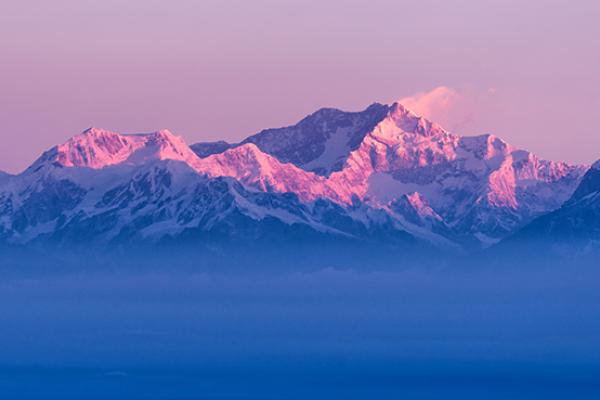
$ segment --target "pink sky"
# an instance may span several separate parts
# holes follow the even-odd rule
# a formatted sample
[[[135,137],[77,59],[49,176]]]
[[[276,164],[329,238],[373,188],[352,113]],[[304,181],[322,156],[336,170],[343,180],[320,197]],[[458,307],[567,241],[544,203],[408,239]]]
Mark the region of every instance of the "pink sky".
[[[79,0],[29,1],[6,0],[0,3],[0,84],[0,168],[14,173],[26,167],[43,151],[92,125],[121,132],[145,132],[167,127],[190,142],[221,139],[236,141],[263,128],[289,125],[324,105],[355,111],[375,101],[388,102],[409,97],[436,120],[458,133],[471,134],[490,132],[549,159],[588,163],[600,157],[600,135],[596,122],[600,101],[600,54],[598,48],[600,5],[592,1],[575,2],[544,0],[512,1],[459,0],[421,1],[226,1]]]

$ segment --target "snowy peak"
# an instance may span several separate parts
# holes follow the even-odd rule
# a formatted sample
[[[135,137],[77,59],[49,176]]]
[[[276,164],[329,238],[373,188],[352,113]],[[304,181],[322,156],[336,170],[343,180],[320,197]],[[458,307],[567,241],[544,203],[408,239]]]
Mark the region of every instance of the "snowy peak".
[[[214,154],[203,159],[200,170],[211,175],[234,176],[247,176],[258,177],[262,174],[268,174],[272,171],[274,166],[279,163],[276,159],[262,152],[257,146],[252,143],[248,143],[218,154]]]
[[[190,164],[193,168],[198,163],[199,159],[180,136],[176,136],[167,130],[162,130],[149,134],[135,135],[143,139],[143,146],[138,149],[127,158],[126,162],[133,164],[138,164],[150,160],[170,160],[181,161]]]
[[[332,171],[340,171],[350,152],[358,148],[367,134],[387,115],[390,106],[374,103],[363,111],[355,112],[346,112],[332,108],[323,108],[306,117],[295,125],[282,128],[266,129],[246,139],[242,143],[253,143],[263,151],[275,157],[285,163],[291,163],[307,171],[311,171],[323,176],[328,176]]]
[[[260,190],[270,192],[293,193],[304,201],[313,201],[319,198],[329,199],[341,203],[348,200],[342,196],[348,191],[337,191],[330,186],[326,179],[312,172],[306,171],[290,163],[283,163],[276,158],[263,152],[254,143],[247,143],[218,154],[214,154],[203,159],[197,165],[196,171],[211,177],[231,177],[243,183]]]
[[[133,152],[142,147],[144,142],[142,138],[137,136],[129,137],[113,132],[96,128],[89,128],[80,134],[75,136],[63,144],[56,147],[53,152],[52,157],[52,162],[64,167],[86,167],[94,169],[102,168],[106,166],[120,163],[127,159]]]
[[[118,164],[137,164],[153,160],[173,160],[196,163],[197,157],[180,136],[176,136],[166,129],[146,134],[135,134],[125,135],[97,128],[89,128],[60,145],[56,146],[43,154],[33,165],[30,170],[37,170],[45,165],[51,165],[61,167],[80,167],[94,169],[99,169]]]
[[[388,118],[392,120],[398,128],[405,132],[419,134],[425,136],[431,136],[443,134],[447,134],[447,132],[440,126],[424,118],[419,116],[401,104],[397,102],[390,107]]]
[[[410,119],[419,118],[419,116],[411,110],[399,102],[395,102],[390,106],[389,114],[396,119]]]

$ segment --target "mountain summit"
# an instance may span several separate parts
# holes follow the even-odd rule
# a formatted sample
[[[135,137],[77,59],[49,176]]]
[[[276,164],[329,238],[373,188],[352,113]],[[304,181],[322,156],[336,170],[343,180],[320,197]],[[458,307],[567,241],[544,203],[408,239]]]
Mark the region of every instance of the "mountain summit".
[[[185,160],[190,158],[193,153],[185,143],[182,138],[174,135],[169,130],[162,130],[147,134],[135,134],[125,135],[92,127],[73,137],[63,144],[54,147],[42,155],[33,165],[33,169],[48,164],[64,167],[81,167],[99,169],[112,165],[144,162],[148,159],[164,159]]]

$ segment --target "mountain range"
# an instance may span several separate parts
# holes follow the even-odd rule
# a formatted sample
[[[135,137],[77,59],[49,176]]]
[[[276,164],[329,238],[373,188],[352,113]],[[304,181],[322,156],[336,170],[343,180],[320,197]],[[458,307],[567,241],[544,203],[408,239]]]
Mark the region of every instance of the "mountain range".
[[[187,244],[200,249],[224,243],[293,243],[343,241],[388,247],[417,248],[463,254],[481,251],[502,241],[531,237],[585,235],[588,247],[597,245],[599,228],[600,166],[575,165],[544,160],[493,135],[459,136],[397,104],[385,105],[376,103],[357,113],[328,108],[321,109],[292,126],[262,131],[238,143],[210,142],[187,145],[183,139],[166,130],[145,134],[121,134],[92,127],[43,153],[31,166],[18,175],[0,174],[0,242],[7,246],[48,246],[65,249],[76,245],[125,248],[129,245]]]

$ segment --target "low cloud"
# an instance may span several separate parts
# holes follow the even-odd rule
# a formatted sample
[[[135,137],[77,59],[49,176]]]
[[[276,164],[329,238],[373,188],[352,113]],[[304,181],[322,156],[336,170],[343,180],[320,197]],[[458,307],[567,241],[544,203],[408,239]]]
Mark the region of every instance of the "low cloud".
[[[462,96],[457,90],[444,86],[439,86],[430,91],[418,93],[414,95],[400,99],[399,102],[417,114],[426,118],[434,120],[442,115],[445,115],[453,111],[458,103],[462,101]]]

